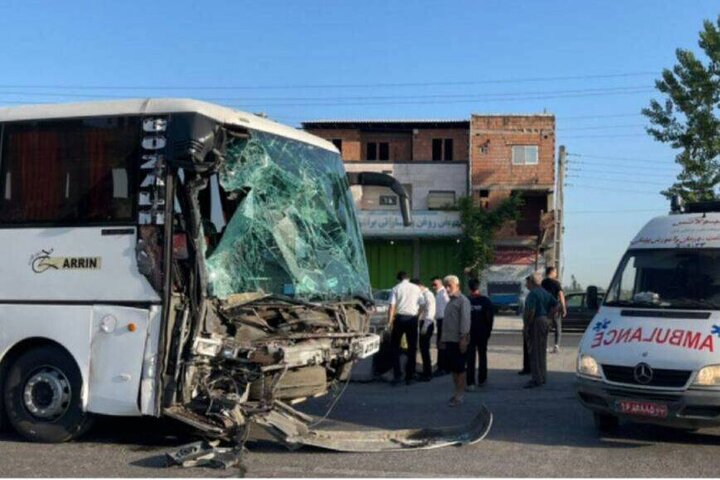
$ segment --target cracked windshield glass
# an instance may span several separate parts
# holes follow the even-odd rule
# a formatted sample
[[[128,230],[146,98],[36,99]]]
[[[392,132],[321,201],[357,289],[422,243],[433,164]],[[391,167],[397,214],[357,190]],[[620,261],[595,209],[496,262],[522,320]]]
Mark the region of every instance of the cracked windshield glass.
[[[336,153],[297,141],[261,132],[253,132],[249,138],[233,138],[229,144],[225,162],[218,175],[220,199],[224,216],[227,223],[215,247],[209,247],[206,253],[210,293],[221,299],[235,293],[259,291],[290,296],[307,300],[328,300],[370,295],[369,280],[363,245],[353,207],[353,200],[340,156]]]

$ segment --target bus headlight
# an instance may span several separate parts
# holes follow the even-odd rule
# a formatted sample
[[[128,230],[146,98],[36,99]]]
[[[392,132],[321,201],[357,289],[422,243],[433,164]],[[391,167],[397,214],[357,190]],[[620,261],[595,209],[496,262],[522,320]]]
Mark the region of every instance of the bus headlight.
[[[699,370],[693,385],[704,386],[716,386],[720,385],[720,365],[708,365]]]
[[[584,376],[599,378],[600,376],[600,368],[598,364],[594,358],[588,355],[580,354],[578,357],[577,369],[577,373]]]

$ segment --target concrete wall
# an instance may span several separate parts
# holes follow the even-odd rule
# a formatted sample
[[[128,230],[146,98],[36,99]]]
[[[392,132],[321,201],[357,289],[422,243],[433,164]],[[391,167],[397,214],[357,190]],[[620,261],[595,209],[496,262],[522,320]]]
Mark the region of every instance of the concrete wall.
[[[467,194],[467,164],[458,162],[410,162],[406,163],[378,162],[347,162],[345,166],[347,171],[363,171],[382,172],[390,174],[403,184],[412,184],[411,193],[413,210],[427,210],[427,195],[431,190],[454,191],[457,199]],[[356,203],[363,210],[396,210],[398,206],[379,206],[379,195],[392,195],[390,189],[379,187],[357,187],[352,187]]]

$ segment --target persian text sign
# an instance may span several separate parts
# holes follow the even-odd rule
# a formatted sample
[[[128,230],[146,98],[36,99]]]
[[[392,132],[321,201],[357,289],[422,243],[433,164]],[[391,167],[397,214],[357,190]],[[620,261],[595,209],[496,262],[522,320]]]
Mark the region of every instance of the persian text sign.
[[[458,211],[412,211],[413,225],[405,227],[403,223],[399,210],[373,211],[362,210],[358,212],[358,219],[363,236],[368,237],[390,236],[395,238],[424,236],[431,237],[459,237],[462,232]]]

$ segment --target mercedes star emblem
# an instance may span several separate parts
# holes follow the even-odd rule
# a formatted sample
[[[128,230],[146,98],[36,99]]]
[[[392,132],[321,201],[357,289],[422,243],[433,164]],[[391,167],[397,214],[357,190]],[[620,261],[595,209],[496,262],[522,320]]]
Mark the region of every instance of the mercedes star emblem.
[[[648,384],[652,381],[653,377],[653,371],[651,367],[646,363],[640,363],[635,366],[634,373],[634,379],[640,384],[644,385]]]

